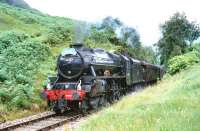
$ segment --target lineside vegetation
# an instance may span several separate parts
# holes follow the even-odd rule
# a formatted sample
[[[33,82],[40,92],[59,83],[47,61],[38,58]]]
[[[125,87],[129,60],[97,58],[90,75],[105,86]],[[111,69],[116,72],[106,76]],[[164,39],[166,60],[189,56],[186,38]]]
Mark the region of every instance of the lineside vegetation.
[[[95,130],[100,131],[104,130],[111,131],[116,131],[132,130],[141,131],[146,130],[150,131],[163,130],[161,131],[171,130],[184,131],[182,130],[198,131],[200,128],[199,122],[200,120],[200,87],[200,65],[195,65],[191,68],[183,71],[173,76],[166,76],[166,78],[154,86],[147,88],[141,92],[140,92],[135,95],[130,95],[125,97],[118,103],[111,107],[105,109],[96,114],[95,114],[88,118],[88,121],[81,124],[80,128],[76,129],[79,131],[91,131]]]

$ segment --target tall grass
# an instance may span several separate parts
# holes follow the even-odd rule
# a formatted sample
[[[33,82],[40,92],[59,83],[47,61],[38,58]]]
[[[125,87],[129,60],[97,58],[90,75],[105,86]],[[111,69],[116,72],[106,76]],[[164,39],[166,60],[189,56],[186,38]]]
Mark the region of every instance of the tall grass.
[[[156,85],[148,88],[143,91],[138,93],[134,96],[126,96],[119,102],[113,106],[103,110],[96,114],[89,117],[87,121],[80,126],[77,130],[90,131],[125,131],[123,130],[132,131],[180,131],[199,131],[200,129],[200,74],[200,66],[195,64],[192,68],[182,72],[172,77],[169,76],[160,82]]]

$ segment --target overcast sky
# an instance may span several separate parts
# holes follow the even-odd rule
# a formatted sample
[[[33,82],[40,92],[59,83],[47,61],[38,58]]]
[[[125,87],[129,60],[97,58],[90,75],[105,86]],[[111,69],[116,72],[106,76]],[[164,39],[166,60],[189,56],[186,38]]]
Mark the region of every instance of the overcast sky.
[[[133,27],[137,29],[141,37],[141,42],[146,45],[151,45],[157,42],[160,36],[159,25],[165,21],[177,11],[181,12],[185,12],[189,20],[194,21],[200,23],[200,4],[199,0],[97,0],[40,0],[25,0],[30,6],[50,15],[63,16],[75,19],[87,21],[92,22],[98,21],[107,16],[117,17],[123,22],[129,26]]]

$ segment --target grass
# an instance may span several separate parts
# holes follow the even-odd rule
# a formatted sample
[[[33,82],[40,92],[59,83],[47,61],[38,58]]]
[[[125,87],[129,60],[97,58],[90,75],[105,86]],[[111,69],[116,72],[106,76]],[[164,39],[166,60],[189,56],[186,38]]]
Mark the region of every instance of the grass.
[[[33,104],[32,107],[32,109],[28,109],[20,110],[17,108],[12,109],[12,111],[6,111],[6,108],[2,108],[5,106],[1,105],[0,106],[0,118],[1,122],[4,122],[9,120],[13,120],[24,117],[36,114],[42,112],[46,111],[46,109],[42,107],[40,107],[36,104]]]
[[[200,65],[196,65],[189,69],[184,71],[172,77],[170,75],[156,85],[148,88],[139,93],[134,96],[128,96],[124,97],[121,101],[111,107],[105,109],[96,114],[95,114],[88,118],[88,121],[84,122],[77,130],[84,131],[121,131],[127,130],[128,131],[158,131],[156,130],[165,131],[200,131],[200,125],[199,123],[200,119]]]

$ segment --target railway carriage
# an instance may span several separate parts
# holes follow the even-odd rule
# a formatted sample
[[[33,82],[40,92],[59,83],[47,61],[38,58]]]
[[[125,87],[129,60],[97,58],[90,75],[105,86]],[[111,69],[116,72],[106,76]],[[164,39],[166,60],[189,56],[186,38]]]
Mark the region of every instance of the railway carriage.
[[[60,113],[66,110],[80,110],[84,112],[90,109],[95,109],[108,103],[111,103],[115,101],[120,99],[120,97],[136,87],[136,85],[148,84],[148,83],[157,81],[157,79],[161,79],[164,74],[161,67],[146,63],[121,54],[117,54],[111,53],[101,49],[88,48],[82,47],[82,44],[73,45],[69,48],[64,49],[57,59],[57,77],[49,77],[49,81],[42,94],[43,98],[45,98],[50,108],[52,108],[55,112]]]

